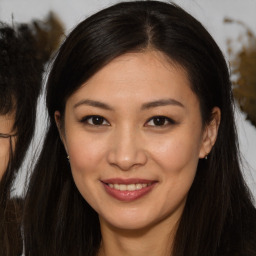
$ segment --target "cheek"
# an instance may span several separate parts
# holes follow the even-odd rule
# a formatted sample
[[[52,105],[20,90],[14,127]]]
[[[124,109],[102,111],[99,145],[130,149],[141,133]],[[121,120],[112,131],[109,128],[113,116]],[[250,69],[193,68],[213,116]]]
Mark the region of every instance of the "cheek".
[[[151,145],[152,158],[167,172],[173,172],[173,173],[182,171],[184,168],[189,170],[190,168],[195,169],[197,165],[200,146],[200,140],[198,136],[197,138],[183,135],[187,133],[184,133],[180,136],[176,134],[176,135],[172,137],[166,138]]]
[[[0,141],[0,179],[1,179],[4,173],[5,172],[8,165],[9,159],[9,150],[10,152],[9,140],[7,139],[4,140],[6,141]],[[2,138],[1,140],[3,140]]]
[[[70,163],[72,168],[72,172],[75,179],[80,177],[84,177],[90,175],[96,175],[95,171],[104,159],[105,153],[105,149],[101,140],[94,138],[94,136],[84,136],[84,134],[79,135],[77,132],[76,136],[69,136],[69,140],[67,142],[68,153],[70,157]]]
[[[106,149],[102,140],[93,136],[88,136],[76,134],[76,136],[69,139],[68,144],[68,148],[70,159],[70,163],[72,175],[75,183],[78,190],[82,196],[87,202],[90,205],[97,211],[100,209],[100,204],[99,198],[101,198],[100,190],[98,189],[98,185],[101,185],[99,178],[99,170],[106,170],[106,165],[104,164],[104,160],[106,153]]]
[[[8,164],[8,158],[2,157],[0,157],[0,181],[3,176],[7,168]]]
[[[156,163],[158,168],[159,166],[161,171],[160,177],[163,190],[163,194],[165,195],[162,199],[158,198],[159,201],[164,200],[163,206],[160,210],[164,213],[168,213],[170,211],[170,207],[174,212],[180,205],[185,204],[186,198],[194,179],[196,173],[198,161],[198,144],[195,143],[195,141],[189,141],[186,136],[178,137],[178,136],[172,139],[162,141],[161,145],[157,147],[152,147],[153,153],[152,151],[152,156],[154,159],[154,163]]]

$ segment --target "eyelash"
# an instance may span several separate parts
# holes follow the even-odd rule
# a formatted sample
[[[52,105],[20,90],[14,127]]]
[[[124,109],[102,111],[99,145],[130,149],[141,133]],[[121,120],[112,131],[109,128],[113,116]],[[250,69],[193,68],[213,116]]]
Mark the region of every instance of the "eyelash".
[[[152,117],[147,121],[145,126],[160,127],[165,127],[167,126],[176,124],[176,122],[172,119],[169,118],[165,116],[156,116]],[[88,125],[95,126],[110,126],[110,124],[104,117],[97,115],[92,115],[82,118],[82,120],[80,122],[84,123]],[[153,124],[148,124],[151,122],[153,122]],[[158,125],[157,123],[158,121]]]
[[[110,125],[108,121],[103,117],[98,115],[89,115],[91,116],[87,116],[81,119],[83,120],[79,121],[88,125],[95,126],[108,126]],[[98,122],[98,121],[101,123],[95,124],[94,121]],[[90,119],[91,121],[91,122],[89,121]]]
[[[146,122],[147,125],[146,126],[162,127],[166,127],[167,126],[176,124],[176,122],[172,119],[169,118],[165,116],[155,116],[151,118]],[[159,122],[160,120],[160,125],[157,125],[156,122]],[[149,125],[150,122],[153,122],[153,125]],[[164,122],[164,123],[161,122],[165,121]]]

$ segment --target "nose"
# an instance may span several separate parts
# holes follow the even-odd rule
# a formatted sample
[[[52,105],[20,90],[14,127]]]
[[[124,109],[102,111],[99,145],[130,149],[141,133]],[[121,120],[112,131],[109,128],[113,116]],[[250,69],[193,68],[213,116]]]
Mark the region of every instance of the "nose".
[[[107,159],[110,164],[117,167],[123,171],[127,171],[137,167],[145,165],[147,161],[147,156],[140,134],[140,132],[135,129],[125,128],[127,129],[121,129],[113,134],[110,149],[108,153]]]

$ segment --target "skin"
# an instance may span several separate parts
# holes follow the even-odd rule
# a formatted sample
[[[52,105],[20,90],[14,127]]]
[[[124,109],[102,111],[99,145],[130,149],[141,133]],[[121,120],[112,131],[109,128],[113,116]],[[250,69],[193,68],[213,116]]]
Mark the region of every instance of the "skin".
[[[200,112],[198,99],[191,89],[187,74],[182,68],[174,64],[161,53],[156,51],[149,51],[141,53],[131,53],[123,55],[115,59],[103,68],[85,83],[67,100],[64,119],[64,128],[59,131],[70,160],[71,169],[77,188],[85,199],[95,210],[99,214],[102,236],[102,244],[99,255],[153,255],[170,255],[172,241],[186,202],[187,195],[194,179],[199,158],[204,158],[210,151],[216,139],[220,117],[220,112],[218,108],[213,109],[213,121],[207,126],[203,128]],[[135,200],[129,201],[121,201],[108,194],[104,188],[102,181],[110,178],[137,178],[151,180],[156,182],[149,193]],[[55,116],[58,127],[61,127],[60,123],[61,117],[57,110]],[[87,116],[96,115],[103,117],[97,125],[96,119]],[[156,116],[163,116],[159,126],[157,122]],[[96,101],[104,104],[95,104]]]
[[[10,138],[1,138],[0,136],[0,181],[5,172],[8,165],[10,154]],[[15,114],[13,113],[5,115],[0,115],[0,133],[7,134],[14,134],[13,129],[14,124],[15,120]],[[11,140],[13,144],[12,145],[14,148],[14,143],[13,138],[12,136]]]

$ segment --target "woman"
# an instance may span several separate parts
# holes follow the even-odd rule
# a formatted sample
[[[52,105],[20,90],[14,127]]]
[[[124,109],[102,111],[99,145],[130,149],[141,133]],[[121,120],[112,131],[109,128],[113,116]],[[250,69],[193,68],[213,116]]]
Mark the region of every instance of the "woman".
[[[40,92],[43,67],[43,61],[39,58],[35,39],[30,28],[26,25],[20,25],[15,29],[1,23],[0,28],[0,103],[0,255],[21,255],[22,251],[22,242],[20,228],[22,205],[22,200],[19,198],[11,198],[11,192],[14,181],[20,167],[23,161],[34,132],[35,126],[37,97],[38,98]]]
[[[240,170],[237,140],[233,114],[233,100],[227,66],[220,50],[212,38],[199,22],[180,8],[172,4],[153,1],[122,2],[97,13],[80,23],[67,38],[58,53],[49,76],[46,99],[50,122],[42,151],[32,176],[26,200],[24,230],[26,255],[173,255],[255,255],[255,210]]]

